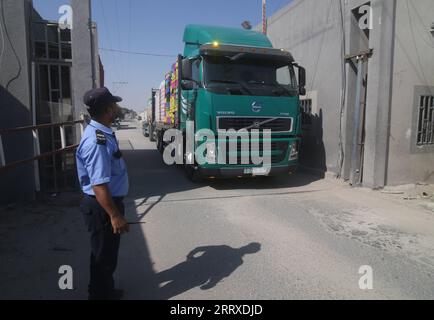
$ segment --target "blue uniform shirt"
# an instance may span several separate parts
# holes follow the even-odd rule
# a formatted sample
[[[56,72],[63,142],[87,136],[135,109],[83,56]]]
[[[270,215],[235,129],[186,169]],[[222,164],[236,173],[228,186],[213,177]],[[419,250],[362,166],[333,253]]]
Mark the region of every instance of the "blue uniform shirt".
[[[120,152],[117,140],[115,135],[111,129],[97,122],[92,120],[85,130],[79,147],[76,154],[78,176],[82,190],[86,195],[94,196],[93,186],[108,184],[112,197],[124,197],[128,195],[129,187],[129,181],[125,162]]]

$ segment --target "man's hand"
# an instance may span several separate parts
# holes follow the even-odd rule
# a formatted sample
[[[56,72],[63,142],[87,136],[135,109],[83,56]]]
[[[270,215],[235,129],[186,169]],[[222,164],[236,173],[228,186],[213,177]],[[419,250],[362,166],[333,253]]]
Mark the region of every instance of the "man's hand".
[[[124,233],[128,233],[129,231],[129,226],[127,222],[124,218],[124,217],[119,214],[111,218],[111,222],[114,234],[118,234],[120,235]]]
[[[120,214],[119,210],[115,204],[111,195],[109,189],[107,185],[101,185],[97,186],[94,186],[93,189],[95,193],[96,198],[99,203],[107,213],[111,221],[111,226],[112,224],[114,234],[122,234],[129,231],[129,226],[127,222],[124,217]]]

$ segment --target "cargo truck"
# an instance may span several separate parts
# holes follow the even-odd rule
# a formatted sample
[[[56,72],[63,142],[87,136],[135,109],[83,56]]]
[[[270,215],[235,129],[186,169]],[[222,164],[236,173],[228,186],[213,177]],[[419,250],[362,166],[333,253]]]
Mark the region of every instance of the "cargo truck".
[[[222,27],[195,25],[188,25],[184,32],[184,50],[165,77],[158,88],[152,90],[152,107],[150,131],[151,138],[156,140],[157,148],[162,154],[171,141],[165,141],[165,132],[170,129],[178,129],[185,137],[191,123],[195,133],[206,128],[216,134],[216,150],[208,151],[215,159],[223,150],[231,156],[231,161],[223,163],[214,161],[200,164],[193,160],[192,155],[184,145],[183,151],[185,172],[191,180],[196,181],[206,177],[233,177],[287,175],[295,172],[298,165],[299,150],[301,143],[301,113],[299,97],[306,94],[305,86],[306,76],[305,69],[296,63],[291,53],[283,49],[274,48],[267,36],[255,31]],[[269,134],[260,136],[260,145],[266,144],[270,146],[269,155],[271,163],[266,166],[244,161],[246,156],[240,147],[245,139],[250,141],[251,130],[262,131],[268,130]],[[219,147],[232,139],[239,146],[235,149]],[[220,131],[229,132],[228,141],[218,141]],[[204,142],[196,142],[195,147]]]

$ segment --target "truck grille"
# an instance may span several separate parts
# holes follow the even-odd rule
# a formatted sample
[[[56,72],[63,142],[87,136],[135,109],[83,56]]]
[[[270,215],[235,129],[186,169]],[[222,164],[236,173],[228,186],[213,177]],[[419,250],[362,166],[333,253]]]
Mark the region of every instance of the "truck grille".
[[[235,117],[225,118],[218,118],[218,130],[234,130],[238,131],[244,129],[248,129],[249,132],[253,130],[270,130],[273,132],[291,132],[292,128],[292,118],[263,118]]]
[[[289,142],[282,141],[284,142],[271,142],[271,150],[272,154],[271,159],[271,164],[278,164],[285,160],[289,147]],[[241,165],[243,159],[242,154],[242,145],[241,141],[238,141],[237,146],[237,153],[236,157],[237,161],[236,165]],[[261,141],[259,144],[259,149],[250,144],[249,152],[258,152],[261,157],[263,156],[263,144]],[[230,164],[230,153],[233,152],[230,148],[230,144],[227,140],[226,147],[226,164]],[[251,155],[249,155],[249,165],[253,165],[253,160]]]

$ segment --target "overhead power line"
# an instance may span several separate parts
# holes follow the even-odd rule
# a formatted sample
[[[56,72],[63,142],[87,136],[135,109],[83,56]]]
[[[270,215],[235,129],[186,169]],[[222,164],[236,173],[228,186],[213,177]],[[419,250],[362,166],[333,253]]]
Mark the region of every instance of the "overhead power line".
[[[159,54],[155,53],[139,52],[123,50],[121,50],[105,48],[100,48],[100,50],[110,52],[120,53],[124,54],[135,55],[151,56],[158,57],[162,57],[175,58],[178,56],[176,55]]]
[[[132,24],[132,0],[129,0],[129,8],[128,13],[129,17],[128,19],[129,23],[128,34],[128,51],[131,51],[131,42]],[[127,62],[128,66],[127,70],[128,74],[128,76],[130,76],[131,68],[131,60],[130,58]]]
[[[121,33],[120,29],[121,27],[119,15],[120,12],[119,11],[118,0],[114,0],[115,18],[116,24],[115,22],[115,27],[117,34],[117,41],[118,43],[117,47],[122,49],[123,47],[121,37]],[[121,75],[124,77],[122,78],[126,78],[126,66],[125,61],[124,61],[121,59],[119,59],[119,63],[121,67]]]
[[[110,46],[108,47],[113,47],[113,43],[111,37],[113,34],[108,28],[109,26],[105,10],[104,3],[105,0],[100,0],[101,9],[104,25],[106,31],[107,37],[107,41],[106,45]],[[119,61],[113,55],[111,56],[112,60],[114,73],[116,73],[118,79],[120,79],[120,72]]]

